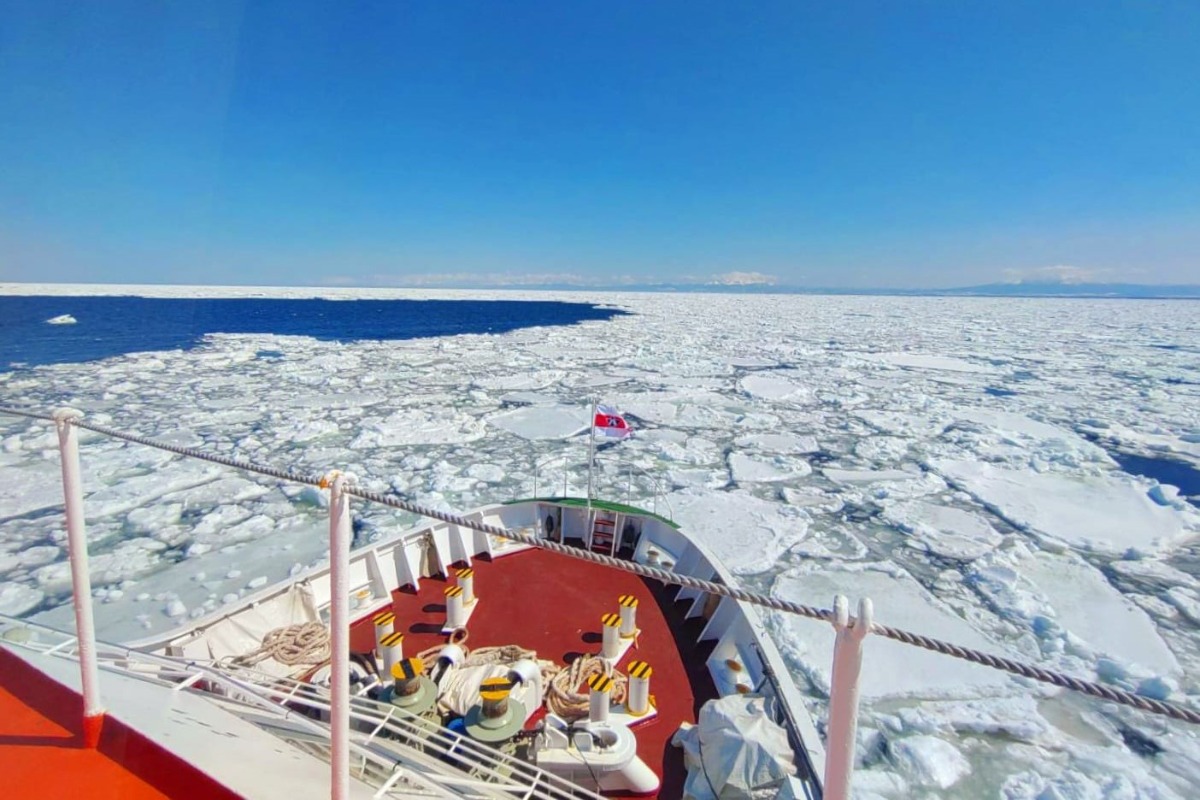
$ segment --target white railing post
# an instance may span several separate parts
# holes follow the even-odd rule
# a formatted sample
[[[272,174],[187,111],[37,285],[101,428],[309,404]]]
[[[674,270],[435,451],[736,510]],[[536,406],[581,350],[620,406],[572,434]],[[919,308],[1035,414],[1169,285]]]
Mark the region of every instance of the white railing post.
[[[94,749],[98,746],[105,713],[100,700],[94,624],[78,447],[78,428],[70,421],[82,418],[82,411],[64,407],[55,410],[53,416],[57,430],[61,456],[69,560],[71,571],[82,690],[84,704],[82,726],[84,748]]]
[[[824,800],[848,800],[855,757],[859,685],[862,657],[862,642],[872,627],[873,605],[867,597],[860,600],[858,618],[850,625],[847,598],[840,595],[835,598],[833,624],[836,632],[831,689],[824,786]]]
[[[335,800],[345,800],[349,794],[349,705],[350,701],[349,670],[349,552],[352,532],[348,495],[344,492],[345,484],[352,480],[352,476],[334,470],[321,481],[330,488],[330,525],[331,609],[330,616],[331,638],[331,691],[330,714],[331,749],[331,797]]]

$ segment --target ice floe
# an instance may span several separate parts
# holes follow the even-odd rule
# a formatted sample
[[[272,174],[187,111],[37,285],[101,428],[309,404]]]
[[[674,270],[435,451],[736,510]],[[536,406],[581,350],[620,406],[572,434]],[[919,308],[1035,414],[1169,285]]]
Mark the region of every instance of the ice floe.
[[[982,636],[968,621],[964,620],[899,568],[890,565],[800,567],[778,576],[771,591],[777,597],[821,607],[831,607],[835,594],[846,594],[853,603],[864,596],[873,599],[876,622],[999,654],[1005,654],[1005,647]],[[984,689],[995,690],[1010,688],[1010,680],[1005,674],[935,654],[874,635],[865,641],[861,693],[866,698],[901,697],[933,698],[970,696]],[[774,616],[773,623],[784,648],[819,690],[828,693],[833,649],[833,632],[830,626],[794,617]]]
[[[541,440],[566,439],[587,430],[588,420],[588,410],[578,407],[555,407],[531,406],[498,413],[488,418],[489,424],[527,440]]]
[[[959,508],[934,504],[921,499],[884,504],[883,515],[887,521],[910,534],[914,541],[936,554],[952,558],[971,559],[990,551],[1000,542],[1002,537],[984,517],[977,513]]]
[[[1196,534],[1193,514],[1156,504],[1136,481],[1116,475],[1079,475],[1000,468],[977,461],[936,461],[932,466],[944,478],[968,491],[1015,526],[1032,534],[1078,548],[1118,554],[1131,549],[1142,552],[1155,552]]]
[[[729,569],[736,573],[755,573],[773,568],[786,550],[805,538],[809,517],[801,510],[782,504],[765,501],[740,491],[705,493],[690,490],[671,494],[670,499],[675,521],[686,527],[689,533],[715,553]]]
[[[992,603],[994,608],[1011,620],[1019,620],[1040,639],[1047,654],[1062,653],[1084,659],[1090,668],[1106,679],[1135,684],[1142,678],[1178,675],[1181,666],[1145,612],[1111,585],[1101,572],[1076,555],[1032,551],[1023,547],[1012,547],[977,560],[967,578]]]

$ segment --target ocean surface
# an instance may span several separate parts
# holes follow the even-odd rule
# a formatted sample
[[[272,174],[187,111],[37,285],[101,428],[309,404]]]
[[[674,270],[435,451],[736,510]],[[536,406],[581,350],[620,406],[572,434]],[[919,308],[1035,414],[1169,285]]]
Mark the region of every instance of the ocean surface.
[[[607,320],[627,312],[592,304],[555,301],[383,300],[161,298],[125,296],[0,296],[0,372],[24,366],[93,361],[134,352],[193,348],[207,333],[303,335],[325,341],[398,340],[467,334],[501,334],[528,327],[570,325],[584,321]],[[75,324],[47,324],[47,320],[64,315],[75,317]]]

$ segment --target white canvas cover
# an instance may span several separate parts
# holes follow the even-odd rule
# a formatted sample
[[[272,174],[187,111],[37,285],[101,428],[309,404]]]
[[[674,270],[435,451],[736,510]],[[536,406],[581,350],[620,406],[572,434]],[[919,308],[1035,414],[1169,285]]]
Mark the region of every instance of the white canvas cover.
[[[297,583],[278,595],[214,623],[205,630],[203,640],[208,650],[207,657],[215,661],[222,661],[249,653],[257,649],[268,632],[277,628],[314,621],[321,621],[314,604],[311,587],[306,584]],[[279,677],[290,676],[311,669],[311,665],[287,666],[269,657],[255,665],[252,669]]]
[[[688,775],[684,786],[684,799],[689,800],[768,800],[776,797],[785,781],[796,772],[786,731],[771,719],[766,710],[766,700],[761,697],[732,695],[708,701],[702,706],[697,725],[681,727],[673,737],[672,743],[683,748]]]
[[[453,670],[442,680],[439,697],[439,705],[445,711],[464,716],[473,705],[479,704],[481,700],[479,688],[482,681],[489,678],[506,677],[511,668],[504,664],[486,664],[469,667],[460,667]],[[542,699],[535,694],[535,686],[525,684],[515,686],[509,695],[511,699],[520,702],[527,712],[527,716],[540,706]]]

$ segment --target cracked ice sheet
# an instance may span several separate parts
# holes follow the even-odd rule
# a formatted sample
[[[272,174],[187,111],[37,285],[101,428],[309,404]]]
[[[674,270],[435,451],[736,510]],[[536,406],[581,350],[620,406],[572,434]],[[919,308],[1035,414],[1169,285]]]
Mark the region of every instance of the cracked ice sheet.
[[[675,519],[688,533],[706,546],[735,574],[755,573],[770,569],[787,550],[805,538],[808,526],[808,517],[804,511],[787,505],[765,501],[741,491],[709,493],[688,490],[669,495]]]
[[[777,577],[771,592],[775,597],[820,607],[830,607],[834,596],[841,593],[851,598],[871,598],[876,622],[1001,655],[1010,655],[1004,647],[985,638],[976,628],[934,597],[905,572],[892,565],[819,565],[799,567]],[[869,699],[892,697],[948,698],[1012,692],[1015,686],[1005,674],[876,636],[865,639],[861,687],[862,697]],[[834,636],[831,625],[771,612],[772,628],[784,651],[825,695],[829,692]]]
[[[588,419],[588,410],[577,407],[556,407],[534,406],[499,413],[487,418],[489,424],[527,440],[541,440],[566,439],[587,430]]]
[[[884,519],[909,534],[913,540],[934,553],[951,558],[972,559],[992,550],[1003,539],[985,518],[977,513],[954,507],[940,505],[922,500],[912,500],[885,504],[883,510]]]
[[[1147,553],[1159,551],[1196,534],[1200,527],[1194,512],[1157,505],[1136,481],[1115,475],[1093,476],[1005,469],[974,461],[934,461],[932,466],[940,475],[969,492],[985,505],[994,509],[1013,525],[1034,535],[1081,549],[1120,555],[1130,549]]]
[[[866,360],[898,367],[913,369],[937,370],[966,373],[993,374],[1000,372],[991,364],[980,364],[957,358],[939,355],[907,353],[881,353],[879,354],[862,354],[858,356]]]
[[[977,562],[968,579],[1006,619],[1018,622],[1047,643],[1043,649],[1051,655],[1059,651],[1083,660],[1089,669],[1102,671],[1108,679],[1132,681],[1131,688],[1140,680],[1156,677],[1177,678],[1181,666],[1145,612],[1126,598],[1108,582],[1102,573],[1075,555],[1034,552],[1021,545],[994,553]],[[1101,658],[1109,659],[1112,663],[1099,664]],[[1067,668],[1079,666],[1068,662]]]

